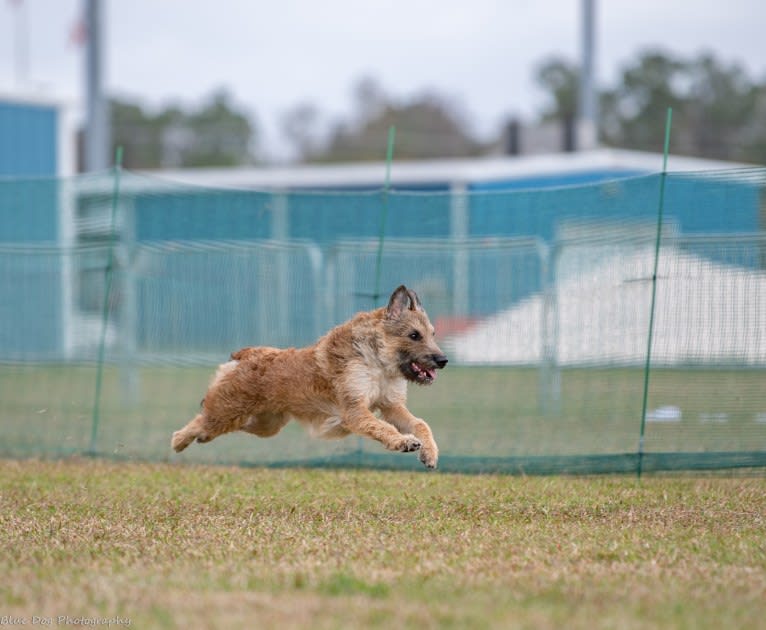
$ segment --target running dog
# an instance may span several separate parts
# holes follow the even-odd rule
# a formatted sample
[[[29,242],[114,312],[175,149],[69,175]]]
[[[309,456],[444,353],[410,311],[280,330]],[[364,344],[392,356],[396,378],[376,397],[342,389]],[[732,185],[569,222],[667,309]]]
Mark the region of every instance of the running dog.
[[[448,361],[434,340],[434,329],[416,293],[403,285],[393,292],[386,307],[356,314],[352,319],[334,328],[312,345],[304,348],[246,347],[231,354],[231,360],[219,366],[202,402],[200,412],[184,427],[173,434],[171,445],[178,453],[195,441],[204,443],[228,432],[245,431],[264,438],[274,436],[293,418],[306,425],[315,436],[323,438],[340,438],[353,434],[376,440],[389,450],[403,452],[420,451],[420,460],[429,470],[437,467],[438,449],[428,424],[411,413],[406,407],[407,381],[429,386]]]

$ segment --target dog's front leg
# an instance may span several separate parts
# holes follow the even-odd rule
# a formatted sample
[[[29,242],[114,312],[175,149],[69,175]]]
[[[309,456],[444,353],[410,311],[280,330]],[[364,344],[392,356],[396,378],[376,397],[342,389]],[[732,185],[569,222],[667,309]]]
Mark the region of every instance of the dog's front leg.
[[[341,425],[349,432],[376,440],[385,446],[388,450],[404,452],[418,451],[423,443],[413,434],[402,434],[391,425],[378,419],[363,403],[355,403],[343,409],[341,415]]]
[[[422,445],[420,451],[420,460],[427,467],[432,469],[437,467],[438,456],[439,452],[429,425],[423,420],[414,416],[403,404],[395,404],[388,406],[382,406],[380,409],[384,419],[390,423],[403,433],[410,433],[415,435],[420,441]]]

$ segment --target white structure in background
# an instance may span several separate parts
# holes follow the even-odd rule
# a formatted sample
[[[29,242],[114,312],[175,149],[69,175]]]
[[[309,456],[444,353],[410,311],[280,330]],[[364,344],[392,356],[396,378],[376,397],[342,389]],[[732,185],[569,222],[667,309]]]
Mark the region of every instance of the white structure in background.
[[[722,364],[766,365],[766,273],[722,264],[666,246],[660,251],[652,357],[655,365],[686,365],[713,360]],[[557,366],[598,365],[640,365],[645,359],[649,324],[654,247],[648,244],[632,246],[625,244],[621,253],[603,256],[588,270],[563,258],[559,268],[571,270],[561,275],[554,288],[554,327],[553,359]],[[537,294],[508,309],[478,322],[471,330],[455,336],[443,344],[457,362],[471,364],[534,365],[544,361],[542,340],[551,332],[544,330],[545,295]],[[571,253],[571,258],[581,257],[587,252],[581,251]],[[588,246],[590,255],[599,247]]]

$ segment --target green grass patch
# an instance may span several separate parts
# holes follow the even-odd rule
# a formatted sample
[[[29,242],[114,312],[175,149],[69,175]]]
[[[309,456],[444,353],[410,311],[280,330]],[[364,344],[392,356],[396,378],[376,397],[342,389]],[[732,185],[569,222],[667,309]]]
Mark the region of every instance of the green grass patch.
[[[327,578],[318,585],[318,591],[323,594],[336,596],[360,594],[372,597],[384,597],[389,594],[390,588],[386,583],[369,583],[357,577],[342,572],[333,574]]]
[[[766,611],[766,480],[762,478],[646,478],[640,483],[625,477],[509,477],[362,471],[243,469],[214,467],[125,464],[73,460],[57,462],[0,461],[0,615],[27,616],[118,616],[131,618],[134,627],[439,628],[489,627],[580,628],[647,627],[687,628],[763,627]]]
[[[0,456],[56,456],[91,452],[120,459],[264,465],[286,463],[293,464],[344,455],[346,463],[365,465],[365,455],[380,456],[386,453],[380,445],[354,438],[330,442],[311,439],[299,426],[291,424],[276,437],[266,440],[244,435],[227,435],[203,447],[194,446],[178,456],[169,449],[169,436],[195,414],[213,368],[189,367],[106,367],[95,444],[90,443],[94,416],[95,366],[0,366]],[[560,395],[553,401],[549,390],[541,390],[540,372],[535,368],[448,367],[432,387],[410,387],[410,407],[431,424],[444,458],[453,457],[453,470],[460,470],[460,461],[467,462],[465,470],[481,469],[482,458],[602,456],[637,452],[639,440],[643,390],[643,371],[630,368],[563,369],[560,374]],[[650,381],[648,408],[677,407],[681,415],[676,422],[650,422],[646,424],[645,451],[654,453],[766,452],[766,397],[763,370],[654,369]],[[397,460],[416,470],[420,466],[415,456]]]

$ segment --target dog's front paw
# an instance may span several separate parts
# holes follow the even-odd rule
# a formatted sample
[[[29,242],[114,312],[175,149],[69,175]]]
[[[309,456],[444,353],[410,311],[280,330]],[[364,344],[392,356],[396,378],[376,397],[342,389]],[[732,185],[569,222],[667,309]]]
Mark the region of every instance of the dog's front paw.
[[[435,445],[431,446],[426,445],[421,449],[419,458],[422,463],[429,469],[434,469],[437,467],[438,457],[438,450]]]
[[[397,444],[395,450],[402,452],[411,452],[419,450],[421,448],[422,444],[419,439],[413,435],[407,434],[409,435],[403,435],[401,439]]]

